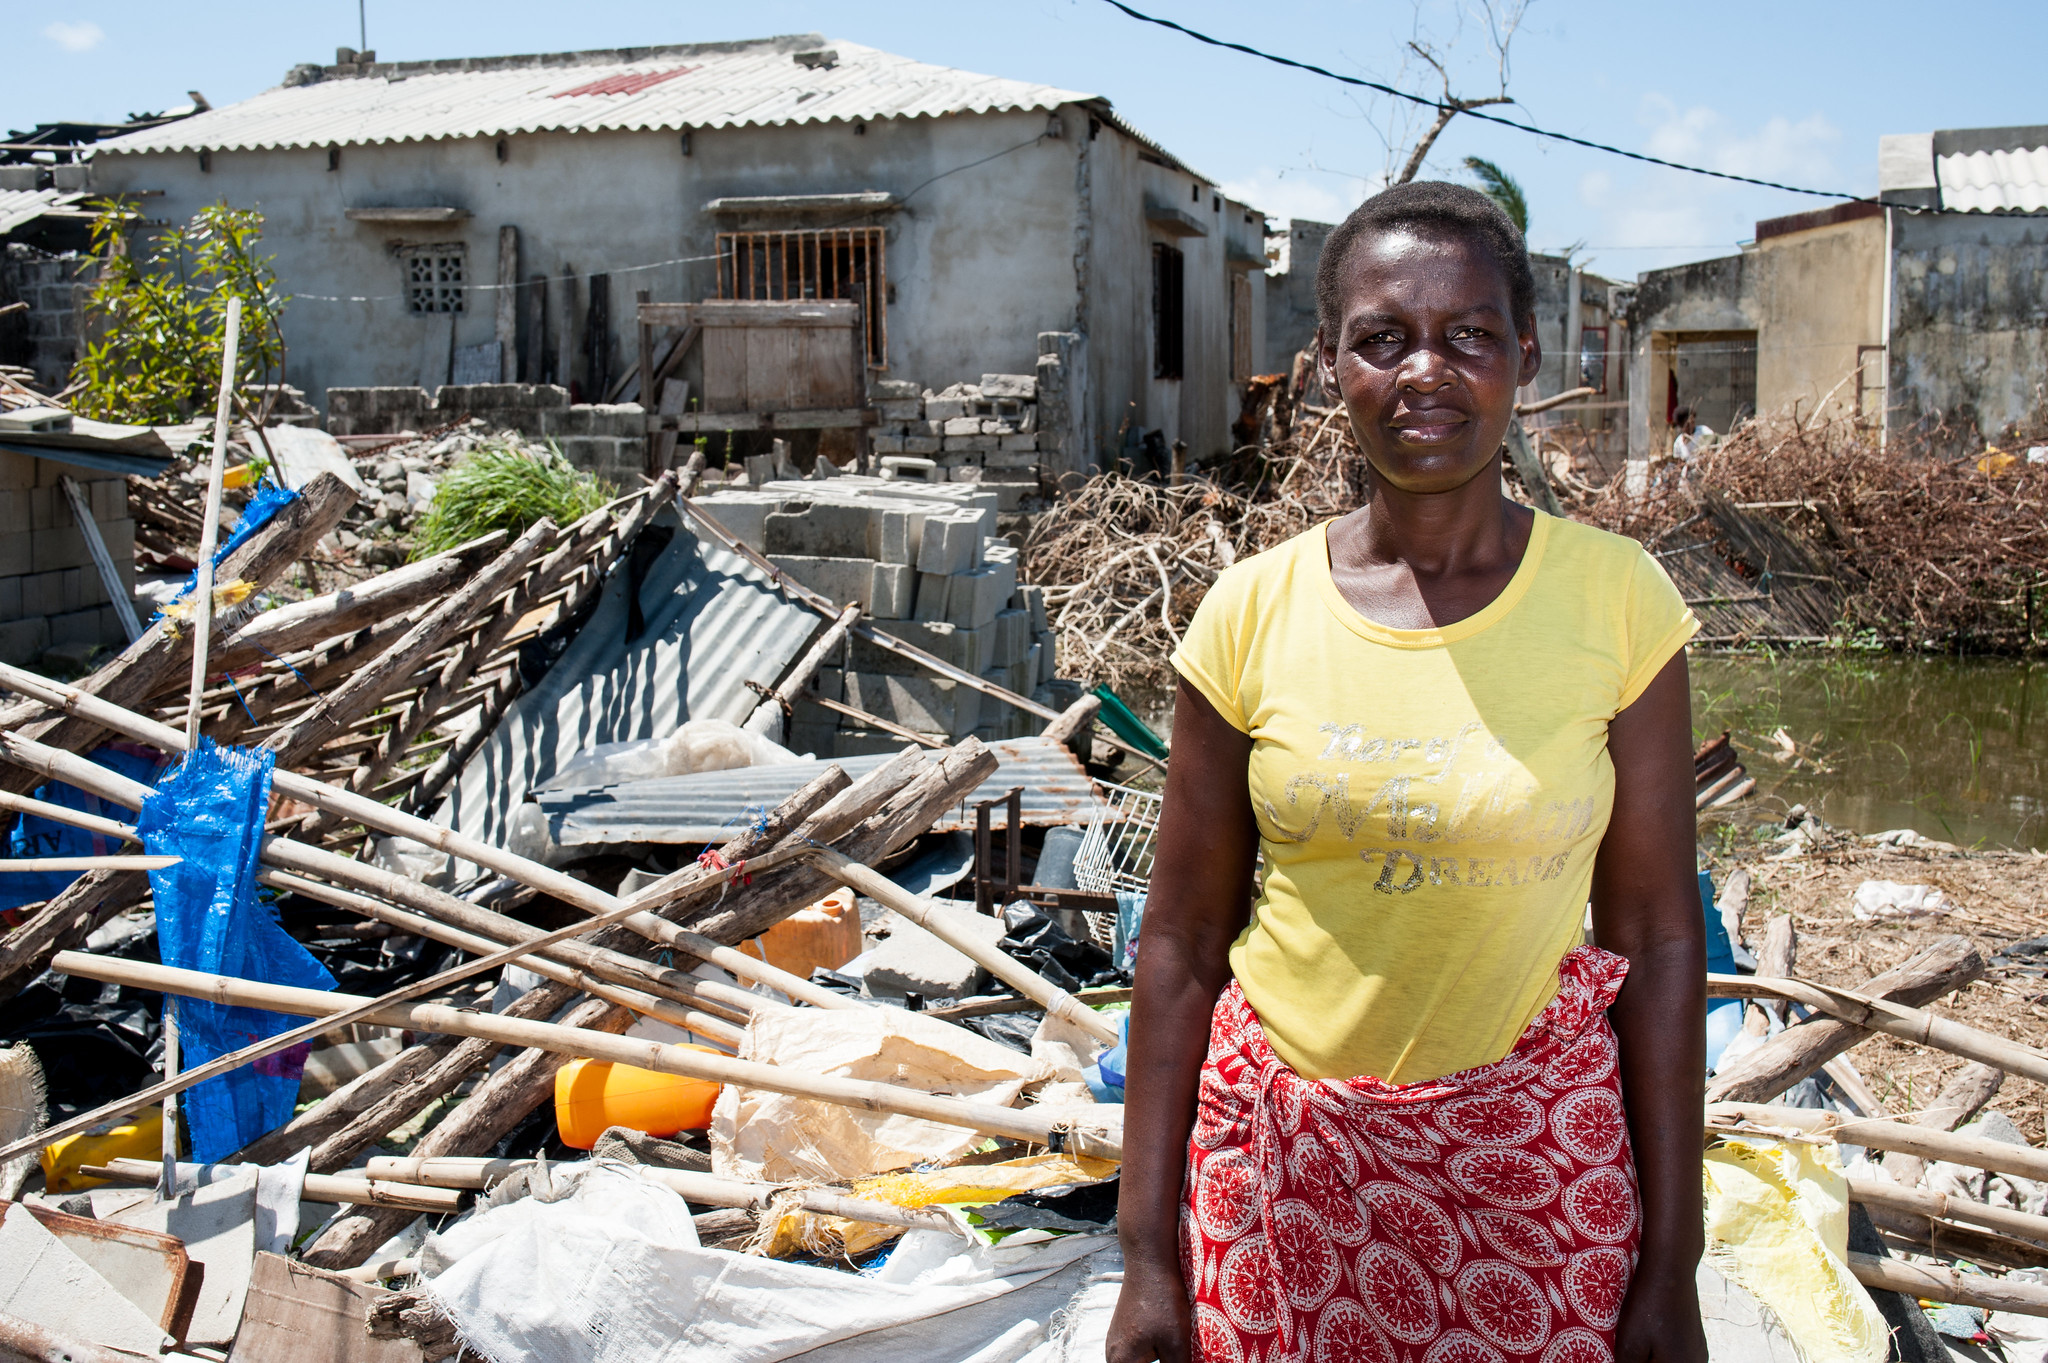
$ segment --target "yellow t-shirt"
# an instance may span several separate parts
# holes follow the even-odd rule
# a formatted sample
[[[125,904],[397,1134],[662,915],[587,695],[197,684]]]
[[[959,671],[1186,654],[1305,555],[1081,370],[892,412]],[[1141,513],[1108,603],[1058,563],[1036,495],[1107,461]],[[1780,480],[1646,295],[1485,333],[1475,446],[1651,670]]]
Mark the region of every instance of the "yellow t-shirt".
[[[1580,932],[1595,856],[1613,808],[1614,770],[1607,749],[1607,722],[1635,699],[1699,627],[1663,570],[1635,541],[1538,512],[1522,562],[1499,597],[1475,615],[1441,629],[1401,630],[1368,621],[1340,595],[1331,577],[1325,524],[1226,570],[1201,604],[1172,663],[1223,717],[1254,740],[1247,776],[1265,861],[1262,896],[1230,955],[1233,971],[1280,1057],[1310,1079],[1369,1075],[1399,1083],[1430,1079],[1500,1059],[1555,991],[1557,966]]]

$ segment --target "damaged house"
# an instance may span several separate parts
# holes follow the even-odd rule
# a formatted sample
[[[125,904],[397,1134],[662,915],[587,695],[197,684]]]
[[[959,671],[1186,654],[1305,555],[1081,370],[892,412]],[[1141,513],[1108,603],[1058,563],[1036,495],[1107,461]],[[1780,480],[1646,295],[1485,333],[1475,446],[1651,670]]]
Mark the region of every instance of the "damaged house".
[[[1690,405],[1710,428],[1723,432],[1751,413],[1799,407],[1802,413],[1853,417],[1887,433],[1945,429],[1958,447],[1995,439],[2040,415],[2048,355],[2048,234],[2038,213],[2048,206],[2048,126],[1885,136],[1879,148],[1879,196],[1760,222],[1739,254],[1642,274],[1630,310],[1630,450],[1639,459],[1669,448],[1676,409]]]
[[[589,404],[637,397],[635,301],[846,299],[859,304],[865,372],[896,400],[994,374],[1031,374],[1045,352],[1069,366],[1066,434],[1046,472],[1085,471],[1104,448],[1185,442],[1196,459],[1227,449],[1236,379],[1250,375],[1263,348],[1265,219],[1124,122],[1101,96],[944,68],[813,34],[732,43],[399,63],[344,49],[333,66],[300,65],[277,87],[239,103],[100,145],[91,164],[96,191],[153,194],[150,215],[180,221],[215,200],[262,208],[279,278],[296,300],[285,316],[289,382],[323,405],[326,389],[523,383],[558,385]],[[875,447],[935,434],[884,420]],[[699,358],[678,371],[701,394]]]

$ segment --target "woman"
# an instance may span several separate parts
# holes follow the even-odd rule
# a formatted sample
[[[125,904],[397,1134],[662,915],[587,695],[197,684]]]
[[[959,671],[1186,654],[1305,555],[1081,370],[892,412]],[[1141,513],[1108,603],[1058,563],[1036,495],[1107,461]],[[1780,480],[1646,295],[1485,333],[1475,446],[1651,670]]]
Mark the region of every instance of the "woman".
[[[1704,924],[1694,879],[1689,697],[1683,647],[1698,627],[1663,573],[1635,542],[1536,513],[1502,496],[1500,453],[1516,395],[1541,369],[1526,246],[1504,214],[1471,189],[1422,182],[1369,199],[1328,239],[1318,273],[1320,375],[1341,397],[1373,478],[1366,506],[1227,570],[1202,604],[1179,651],[1174,741],[1131,1024],[1120,1222],[1126,1269],[1108,1360],[1367,1360],[1371,1363],[1705,1363],[1693,1274],[1701,1252]],[[1580,944],[1589,899],[1594,946]]]

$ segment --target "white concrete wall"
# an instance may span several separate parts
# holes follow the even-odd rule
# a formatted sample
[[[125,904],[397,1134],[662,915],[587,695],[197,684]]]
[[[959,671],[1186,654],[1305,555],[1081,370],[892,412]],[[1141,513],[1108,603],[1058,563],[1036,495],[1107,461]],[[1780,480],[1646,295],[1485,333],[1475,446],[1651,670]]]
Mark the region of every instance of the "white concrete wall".
[[[1186,171],[1167,167],[1139,144],[1104,127],[1090,146],[1087,184],[1089,293],[1085,305],[1099,446],[1106,462],[1118,448],[1121,425],[1163,430],[1167,444],[1186,439],[1192,459],[1227,451],[1238,398],[1230,373],[1228,242],[1236,238],[1244,250],[1263,256],[1263,221],[1243,222],[1244,206],[1222,201],[1216,188]],[[1159,240],[1184,252],[1185,296],[1184,377],[1178,380],[1154,378],[1152,303],[1152,244]],[[1191,215],[1207,228],[1204,236],[1176,237],[1146,221],[1146,195]],[[1263,311],[1263,273],[1254,282],[1254,310]]]
[[[1033,372],[1038,331],[1071,329],[1076,324],[1075,169],[1087,115],[1067,109],[1065,139],[1044,138],[1045,112],[875,122],[858,134],[852,124],[694,131],[687,157],[676,133],[540,134],[510,137],[501,163],[493,139],[344,147],[332,172],[326,150],[215,151],[205,172],[194,154],[100,155],[93,171],[100,190],[162,190],[148,202],[150,216],[182,221],[212,201],[260,207],[268,217],[264,239],[286,290],[299,297],[285,312],[289,381],[318,402],[328,387],[415,383],[430,322],[406,310],[396,243],[460,240],[467,244],[472,284],[496,283],[499,226],[521,229],[521,275],[608,272],[619,366],[634,363],[633,294],[644,287],[659,301],[697,300],[716,290],[712,260],[631,268],[713,254],[718,223],[700,209],[717,197],[885,190],[908,198],[906,210],[875,219],[888,229],[889,375],[938,387],[986,372]],[[469,220],[452,227],[398,227],[349,221],[344,209],[384,205],[451,205],[469,210]],[[457,346],[488,342],[495,334],[494,294],[473,289],[453,338]],[[317,296],[369,299],[327,303]]]

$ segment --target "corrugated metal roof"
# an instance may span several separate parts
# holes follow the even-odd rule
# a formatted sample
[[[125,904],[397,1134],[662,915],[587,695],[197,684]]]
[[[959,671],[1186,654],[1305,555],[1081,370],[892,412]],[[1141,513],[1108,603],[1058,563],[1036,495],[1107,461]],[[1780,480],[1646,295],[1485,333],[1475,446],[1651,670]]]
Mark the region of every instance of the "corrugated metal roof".
[[[2048,207],[2048,146],[1994,150],[1983,150],[1935,157],[1942,207],[1974,212],[2037,211]]]
[[[32,190],[0,190],[0,235],[5,235],[33,221],[53,209],[68,207],[84,200],[89,196],[85,193],[52,189]]]
[[[97,151],[114,153],[312,147],[496,136],[549,131],[666,130],[901,118],[1052,108],[1096,99],[1085,93],[932,65],[852,43],[800,35],[746,42],[438,62],[377,64],[369,72],[274,88],[239,103],[100,143]],[[794,54],[822,49],[838,54],[830,66],[799,64]]]
[[[773,686],[822,623],[814,612],[781,596],[758,570],[734,554],[679,527],[668,549],[649,567],[638,596],[645,623],[639,635],[628,640],[628,572],[615,571],[589,621],[538,686],[518,699],[461,774],[434,819],[494,845],[504,845],[511,812],[532,788],[547,780],[565,761],[594,745],[668,736],[686,719],[719,718],[742,724],[758,701],[747,680]],[[657,524],[672,524],[673,513],[664,509]]]
[[[744,827],[750,815],[773,807],[816,776],[827,763],[816,760],[647,780],[592,790],[540,792],[535,798],[548,817],[553,838],[564,846],[635,843],[696,843],[728,840]],[[1066,746],[1039,737],[990,743],[1001,767],[950,816],[935,823],[934,832],[974,828],[973,802],[1004,797],[1011,787],[1022,786],[1023,820],[1028,827],[1083,823],[1105,806],[1094,783]],[[855,779],[888,759],[883,755],[834,759]],[[993,819],[999,828],[1004,817],[998,810]]]

